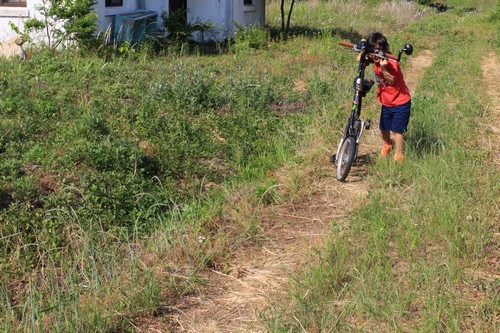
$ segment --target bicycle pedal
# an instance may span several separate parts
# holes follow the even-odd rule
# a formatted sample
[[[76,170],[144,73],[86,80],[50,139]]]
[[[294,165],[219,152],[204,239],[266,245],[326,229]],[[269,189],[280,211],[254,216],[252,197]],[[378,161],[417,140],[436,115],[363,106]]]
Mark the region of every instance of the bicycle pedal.
[[[335,163],[336,159],[336,154],[334,154],[330,156],[330,161],[331,163]]]
[[[369,130],[371,126],[371,122],[370,120],[366,120],[365,123],[365,129],[368,130]]]

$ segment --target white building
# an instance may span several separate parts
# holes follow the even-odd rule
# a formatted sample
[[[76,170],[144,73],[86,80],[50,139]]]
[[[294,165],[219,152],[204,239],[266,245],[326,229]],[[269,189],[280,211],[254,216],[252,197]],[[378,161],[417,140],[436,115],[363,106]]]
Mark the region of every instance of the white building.
[[[258,25],[263,25],[265,21],[265,0],[97,0],[95,7],[98,18],[98,26],[101,32],[113,27],[116,15],[127,13],[140,9],[157,12],[168,12],[180,8],[187,9],[187,22],[194,22],[198,21],[206,23],[211,22],[214,26],[212,33],[204,36],[211,39],[222,40],[233,35],[237,25],[249,26]],[[0,0],[0,42],[12,37],[16,33],[10,28],[9,21],[23,31],[23,25],[26,19],[33,17],[41,17],[36,8],[42,3],[42,0]]]

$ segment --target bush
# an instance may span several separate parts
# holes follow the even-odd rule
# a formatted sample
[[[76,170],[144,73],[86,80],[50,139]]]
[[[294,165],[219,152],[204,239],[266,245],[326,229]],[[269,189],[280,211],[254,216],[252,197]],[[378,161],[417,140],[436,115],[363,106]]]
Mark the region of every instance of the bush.
[[[268,48],[270,41],[270,34],[268,29],[262,28],[258,26],[254,26],[249,28],[241,26],[239,26],[235,33],[234,42],[233,48],[238,52],[239,52],[251,49],[259,50]]]
[[[204,23],[200,21],[191,22],[187,22],[185,19],[187,12],[185,9],[179,9],[170,13],[163,11],[160,15],[163,22],[164,29],[168,35],[168,42],[176,44],[180,44],[185,43],[193,39],[193,34],[197,32],[203,33],[211,28],[212,24],[210,23]]]
[[[92,7],[96,4],[96,0],[76,0],[72,1],[54,0],[45,0],[35,7],[41,15],[41,19],[35,17],[27,20],[24,26],[25,32],[18,31],[20,29],[14,29],[19,33],[25,36],[29,36],[32,32],[36,31],[44,34],[49,48],[55,49],[61,46],[68,46],[71,42],[75,42],[77,46],[84,48],[94,44],[96,39],[94,35],[97,27],[97,15]]]

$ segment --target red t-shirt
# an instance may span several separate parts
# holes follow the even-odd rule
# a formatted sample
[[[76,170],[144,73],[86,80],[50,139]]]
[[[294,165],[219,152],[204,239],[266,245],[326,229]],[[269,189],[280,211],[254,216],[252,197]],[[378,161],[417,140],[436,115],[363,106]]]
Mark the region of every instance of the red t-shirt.
[[[392,107],[405,104],[411,99],[409,90],[405,83],[399,62],[389,60],[387,66],[388,71],[395,77],[395,84],[392,86],[387,83],[382,74],[382,69],[378,63],[374,63],[374,67],[375,77],[378,85],[377,98],[382,105]]]

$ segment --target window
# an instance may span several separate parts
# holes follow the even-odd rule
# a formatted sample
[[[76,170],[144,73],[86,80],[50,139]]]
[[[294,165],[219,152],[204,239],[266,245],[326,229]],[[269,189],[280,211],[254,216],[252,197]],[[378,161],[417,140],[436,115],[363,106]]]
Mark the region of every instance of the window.
[[[118,7],[123,6],[123,0],[106,0],[105,2],[105,6],[108,7]]]
[[[243,9],[244,13],[251,12],[255,12],[257,8],[256,3],[255,5],[255,0],[244,0],[243,3],[244,4]]]
[[[26,1],[27,0],[0,0],[0,6],[11,7],[25,7],[27,6]]]

